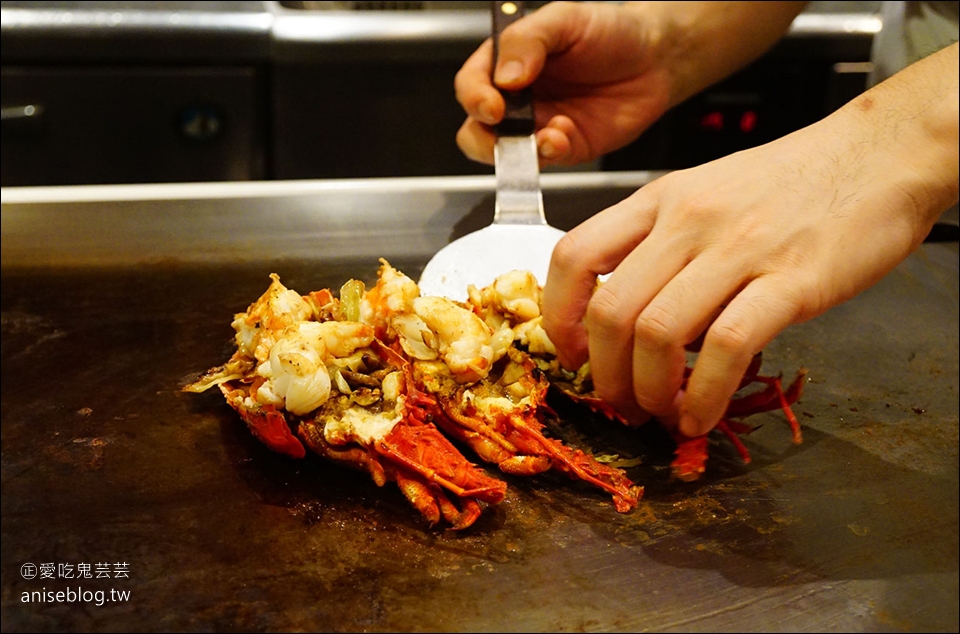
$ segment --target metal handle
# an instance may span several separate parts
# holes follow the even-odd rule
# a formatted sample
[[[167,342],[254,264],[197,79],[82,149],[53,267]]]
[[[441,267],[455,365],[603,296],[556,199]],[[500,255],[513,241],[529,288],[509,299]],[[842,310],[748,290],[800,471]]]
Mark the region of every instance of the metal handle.
[[[532,88],[528,87],[519,91],[500,91],[505,100],[506,106],[504,118],[494,129],[498,136],[527,136],[534,133],[534,119]],[[491,1],[493,52],[493,68],[495,70],[499,55],[499,37],[504,29],[524,16],[524,3],[511,1]]]

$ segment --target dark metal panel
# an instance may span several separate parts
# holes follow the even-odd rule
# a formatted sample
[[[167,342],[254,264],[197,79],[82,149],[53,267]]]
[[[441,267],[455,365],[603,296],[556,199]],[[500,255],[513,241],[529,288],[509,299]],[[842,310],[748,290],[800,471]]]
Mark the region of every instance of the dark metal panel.
[[[306,64],[279,64],[274,66],[271,78],[272,177],[279,179],[371,177],[432,176],[492,173],[492,167],[467,160],[454,141],[464,118],[462,107],[455,100],[453,88],[455,74],[471,51],[465,50],[451,60],[441,58],[411,62],[386,57],[358,62],[352,55],[342,55],[337,59]]]
[[[3,107],[33,106],[34,117],[3,121],[2,156],[2,185],[7,186],[218,181],[255,179],[265,177],[265,140],[261,123],[260,80],[257,68],[250,66],[194,67],[137,67],[3,66]]]

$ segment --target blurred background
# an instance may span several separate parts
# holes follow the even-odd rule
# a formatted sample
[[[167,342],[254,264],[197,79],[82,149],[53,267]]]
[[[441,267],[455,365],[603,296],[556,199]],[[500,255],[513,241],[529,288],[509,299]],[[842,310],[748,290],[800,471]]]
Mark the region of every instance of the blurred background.
[[[492,173],[491,167],[466,161],[455,145],[455,134],[464,117],[452,91],[455,72],[491,30],[488,2],[0,2],[2,81],[2,186],[463,175]],[[681,169],[774,139],[821,118],[865,89],[873,35],[880,29],[879,2],[813,2],[795,21],[788,36],[755,64],[673,110],[632,145],[575,170],[615,171]]]

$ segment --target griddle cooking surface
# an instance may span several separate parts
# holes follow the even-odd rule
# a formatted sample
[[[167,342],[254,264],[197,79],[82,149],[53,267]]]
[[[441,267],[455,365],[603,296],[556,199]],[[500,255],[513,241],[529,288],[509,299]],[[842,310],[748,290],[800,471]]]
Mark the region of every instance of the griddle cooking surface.
[[[380,490],[367,477],[312,457],[296,462],[258,445],[217,391],[198,395],[179,392],[199,372],[223,362],[233,352],[230,319],[266,290],[270,271],[299,292],[339,286],[350,277],[375,280],[376,258],[339,262],[277,261],[236,266],[150,265],[120,269],[4,270],[2,281],[2,625],[4,631],[307,630],[353,631],[780,630],[956,630],[958,622],[958,354],[957,245],[927,245],[873,289],[817,319],[784,332],[765,352],[765,374],[809,369],[810,382],[795,410],[804,428],[804,444],[794,447],[782,412],[747,419],[760,428],[745,439],[754,461],[743,466],[732,447],[718,438],[705,479],[688,485],[669,480],[670,442],[652,425],[635,432],[607,424],[574,407],[564,409],[571,438],[644,460],[627,473],[647,488],[639,509],[619,515],[603,492],[559,476],[508,477],[508,497],[462,533],[429,528],[390,483]],[[79,564],[128,563],[129,579],[25,579],[20,570],[25,563]],[[25,603],[22,592],[76,589],[130,591],[125,602]],[[425,259],[391,262],[415,279]]]

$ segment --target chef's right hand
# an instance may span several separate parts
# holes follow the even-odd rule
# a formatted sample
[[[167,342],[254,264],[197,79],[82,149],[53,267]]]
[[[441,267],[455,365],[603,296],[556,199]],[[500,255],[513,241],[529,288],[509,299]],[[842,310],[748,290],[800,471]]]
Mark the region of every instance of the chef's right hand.
[[[462,66],[455,79],[456,96],[468,116],[457,135],[458,145],[469,159],[492,164],[495,136],[491,127],[502,120],[505,104],[497,89],[516,90],[533,85],[538,146],[542,164],[570,165],[590,161],[632,142],[667,110],[757,58],[782,36],[806,2],[665,2],[585,3],[553,2],[508,26],[500,36],[496,71],[491,82],[492,40],[486,40]]]
[[[500,89],[517,90],[533,83],[538,147],[542,164],[571,165],[592,160],[635,139],[666,110],[670,103],[669,74],[658,61],[654,19],[643,19],[639,13],[614,4],[554,2],[528,15],[504,30],[499,39],[499,56],[494,81]],[[457,144],[468,158],[492,165],[495,136],[491,127],[504,117],[504,100],[491,80],[492,40],[488,38],[462,66],[455,79],[456,96],[468,116],[457,134]]]

